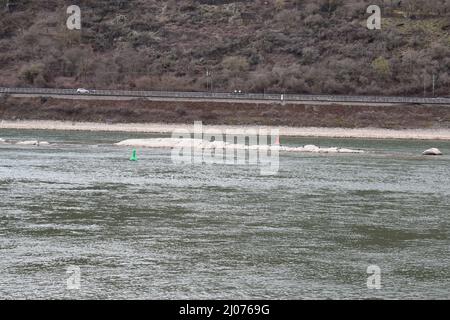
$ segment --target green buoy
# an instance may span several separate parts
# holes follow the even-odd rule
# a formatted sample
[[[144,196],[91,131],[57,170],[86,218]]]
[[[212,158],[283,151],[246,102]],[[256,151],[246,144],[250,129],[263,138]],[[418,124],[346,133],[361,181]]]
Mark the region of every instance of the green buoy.
[[[137,153],[136,149],[133,149],[132,155],[130,159],[130,161],[138,161],[137,154]]]

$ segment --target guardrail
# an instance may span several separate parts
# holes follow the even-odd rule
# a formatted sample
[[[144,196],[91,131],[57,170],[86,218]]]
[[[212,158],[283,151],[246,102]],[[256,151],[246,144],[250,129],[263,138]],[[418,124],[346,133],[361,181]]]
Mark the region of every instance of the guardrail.
[[[246,93],[244,94],[230,93],[186,92],[150,91],[101,90],[93,90],[88,94],[79,94],[76,89],[58,89],[36,88],[0,88],[0,93],[7,94],[61,95],[99,96],[126,97],[159,98],[198,99],[249,100],[259,100],[276,101],[293,102],[297,101],[326,102],[382,103],[399,104],[446,104],[450,105],[450,98],[442,98],[395,97],[373,96],[352,96],[330,95],[306,95],[284,94],[256,94]]]

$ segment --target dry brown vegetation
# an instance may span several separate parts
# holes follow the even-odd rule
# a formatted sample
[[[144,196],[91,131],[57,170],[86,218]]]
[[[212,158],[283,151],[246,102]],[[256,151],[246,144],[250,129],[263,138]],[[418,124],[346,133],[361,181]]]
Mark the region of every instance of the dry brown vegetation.
[[[248,92],[286,92],[293,93],[411,95],[431,94],[431,75],[436,74],[436,95],[450,95],[450,0],[313,0],[257,0],[251,1],[195,0],[116,0],[106,1],[92,0],[64,1],[0,0],[0,8],[6,8],[7,3],[14,4],[0,14],[0,86],[75,87],[163,90],[206,90],[212,86],[216,91],[229,91],[237,88]],[[381,31],[370,31],[365,26],[368,15],[365,10],[369,4],[379,4],[383,9],[383,26]],[[82,31],[69,31],[66,27],[66,7],[77,3],[82,9]],[[212,77],[205,76],[208,69]]]
[[[213,102],[171,102],[139,100],[125,101],[118,101],[66,100],[46,98],[23,98],[3,97],[0,101],[0,119],[7,120],[56,120],[80,122],[81,121],[111,123],[191,123],[201,120],[205,124],[248,125],[268,125],[302,127],[306,126],[359,128],[366,127],[393,128],[397,129],[408,128],[450,128],[450,108],[435,106],[357,106],[335,105],[318,106],[310,105],[241,103]]]

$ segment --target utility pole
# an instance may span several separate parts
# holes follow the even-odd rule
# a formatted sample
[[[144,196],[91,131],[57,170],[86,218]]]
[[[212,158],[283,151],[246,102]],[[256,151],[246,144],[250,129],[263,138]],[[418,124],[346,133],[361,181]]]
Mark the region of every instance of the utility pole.
[[[433,72],[432,81],[432,94],[434,98],[435,96],[435,84],[436,76]]]
[[[426,81],[425,72],[423,75],[423,85],[424,91],[423,96],[426,97]]]
[[[206,87],[208,88],[206,88],[209,93],[210,89],[212,90],[212,84],[210,82],[211,73],[208,68],[206,71]]]

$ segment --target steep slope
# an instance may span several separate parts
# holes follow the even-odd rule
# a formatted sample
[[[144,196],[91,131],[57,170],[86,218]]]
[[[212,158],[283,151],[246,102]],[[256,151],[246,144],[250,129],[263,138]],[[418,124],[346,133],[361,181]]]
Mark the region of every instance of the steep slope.
[[[345,94],[424,95],[431,95],[434,74],[436,95],[450,95],[450,0],[423,1],[419,0],[387,1],[341,0],[263,0],[247,1],[193,0],[163,1],[150,0],[74,1],[52,0],[47,1],[15,0],[0,0],[0,7],[6,8],[0,19],[0,86],[11,86],[124,88],[163,90],[206,90],[227,91],[237,89],[256,92],[334,93]],[[379,4],[383,11],[382,30],[370,30],[366,28],[368,4]],[[82,11],[82,31],[71,31],[66,28],[67,7],[72,4],[78,4]]]

